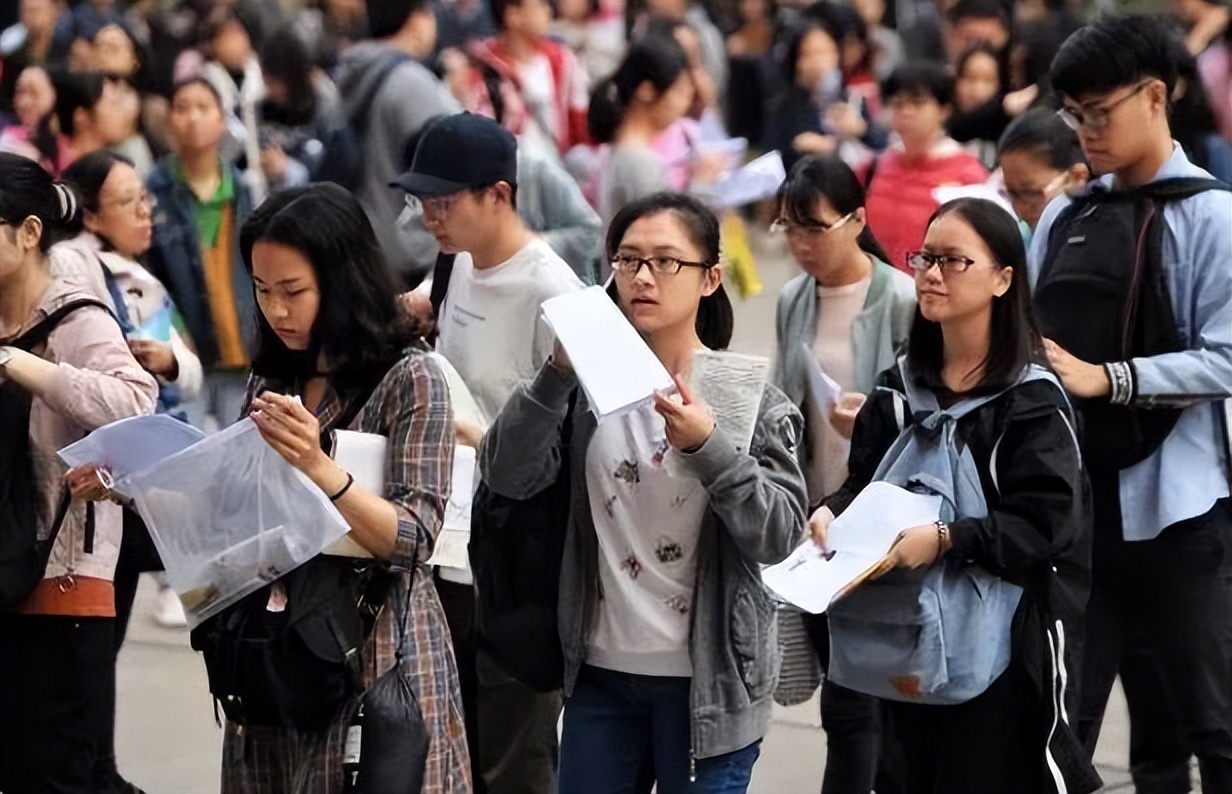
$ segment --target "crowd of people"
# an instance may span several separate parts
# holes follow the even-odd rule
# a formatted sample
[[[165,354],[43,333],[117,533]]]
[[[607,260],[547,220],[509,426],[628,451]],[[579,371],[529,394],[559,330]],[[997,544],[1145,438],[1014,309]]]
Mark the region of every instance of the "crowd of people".
[[[148,526],[111,487],[104,462],[69,469],[55,453],[114,420],[163,412],[211,433],[250,416],[262,440],[333,503],[370,561],[322,554],[193,628],[224,729],[221,790],[226,794],[417,790],[439,794],[745,793],[776,703],[819,697],[828,752],[822,794],[1094,792],[1101,784],[1092,761],[1111,687],[1119,676],[1130,708],[1130,775],[1143,794],[1187,793],[1195,757],[1204,794],[1232,793],[1232,28],[1226,0],[1173,0],[1167,14],[1098,17],[1066,0],[560,0],[21,0],[0,10],[0,524],[0,792],[137,792],[115,758],[115,668],[141,575],[163,568]],[[830,524],[875,482],[941,496],[937,520],[902,530],[870,581],[817,616],[774,599],[760,573],[808,542],[830,553]],[[690,381],[696,355],[729,347],[751,232],[781,235],[799,272],[777,296],[774,363],[748,441],[731,437]],[[600,284],[676,383],[630,411],[600,418],[540,306]],[[499,559],[431,565],[458,466],[474,463],[476,520],[512,531],[524,569],[493,580]],[[780,154],[786,175],[774,198],[733,208],[723,201],[726,175],[762,151]],[[337,430],[385,436],[384,488],[364,484],[333,458]],[[166,626],[187,624],[178,594],[162,581],[157,616]],[[528,587],[534,596],[499,637],[493,605],[520,609]],[[824,402],[813,385],[820,370],[842,394]]]

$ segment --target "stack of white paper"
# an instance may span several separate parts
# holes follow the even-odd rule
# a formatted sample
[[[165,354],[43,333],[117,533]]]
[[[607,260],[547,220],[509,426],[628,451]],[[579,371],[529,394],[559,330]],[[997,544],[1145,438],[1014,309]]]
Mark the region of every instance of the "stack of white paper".
[[[333,458],[338,465],[354,477],[355,484],[375,494],[384,495],[388,442],[386,437],[380,435],[339,429],[335,434],[335,444]],[[362,558],[371,558],[372,554],[351,538],[349,533],[325,548],[324,553],[329,555]]]
[[[827,538],[830,554],[825,554],[809,539],[785,560],[762,571],[763,582],[776,594],[790,603],[813,614],[822,613],[834,602],[866,580],[890,549],[900,532],[909,528],[932,523],[939,517],[941,496],[914,493],[885,482],[875,482],[866,487],[852,502],[845,511],[830,524]]]
[[[476,484],[476,449],[462,445],[455,446],[450,497],[447,504],[441,530],[434,544],[434,552],[427,564],[450,569],[469,577],[470,573],[468,550],[471,526],[472,507]]]
[[[822,416],[828,417],[833,407],[839,403],[843,392],[841,385],[821,369],[817,363],[812,348],[806,343],[802,343],[806,356],[806,361],[810,364],[807,368],[810,390],[810,395]]]
[[[543,316],[567,354],[592,410],[600,418],[625,412],[652,398],[655,391],[674,389],[674,384],[670,375],[602,287],[595,286],[553,298],[542,303]]]
[[[716,424],[736,445],[740,452],[745,453],[749,450],[770,368],[770,362],[767,358],[720,351],[700,350],[694,353],[691,385],[695,396],[701,399],[714,410]]]
[[[715,207],[722,209],[737,207],[757,202],[774,196],[787,176],[780,152],[772,151],[737,169],[725,173],[716,184],[706,192],[713,197],[712,202]]]

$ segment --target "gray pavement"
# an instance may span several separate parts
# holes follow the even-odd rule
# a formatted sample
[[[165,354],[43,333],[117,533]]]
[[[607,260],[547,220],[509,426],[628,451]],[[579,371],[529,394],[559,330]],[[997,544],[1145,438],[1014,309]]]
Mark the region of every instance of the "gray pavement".
[[[152,619],[155,591],[154,582],[146,577],[139,591],[127,642],[120,655],[118,670],[117,751],[121,773],[151,794],[206,794],[218,791],[221,740],[200,656],[189,648],[187,631],[161,628]],[[752,794],[815,794],[819,789],[825,761],[825,738],[820,726],[817,697],[799,707],[778,709],[753,775]],[[772,353],[774,301],[781,285],[796,272],[779,241],[757,238],[756,243],[764,286],[762,295],[742,301],[736,298],[736,333],[732,349],[763,355]],[[1119,688],[1114,693],[1096,757],[1109,792],[1132,792],[1127,772],[1128,724],[1124,701]]]

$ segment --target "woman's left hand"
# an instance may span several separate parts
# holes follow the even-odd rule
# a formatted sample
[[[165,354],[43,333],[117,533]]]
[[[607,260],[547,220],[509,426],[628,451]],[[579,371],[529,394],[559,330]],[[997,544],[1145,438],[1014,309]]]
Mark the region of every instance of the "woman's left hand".
[[[931,565],[941,557],[942,551],[937,525],[929,524],[910,528],[900,533],[884,559],[881,567],[872,578],[877,578],[893,568],[902,568],[915,569]]]
[[[655,409],[666,421],[667,440],[675,450],[686,452],[696,451],[709,439],[715,428],[714,410],[703,401],[695,397],[681,376],[675,375],[673,379],[679,396],[670,397],[661,393],[655,393],[654,398]]]
[[[263,439],[282,457],[294,467],[312,478],[314,469],[319,470],[323,463],[331,462],[320,446],[320,426],[317,418],[293,397],[265,391],[260,397],[253,398],[250,413]]]

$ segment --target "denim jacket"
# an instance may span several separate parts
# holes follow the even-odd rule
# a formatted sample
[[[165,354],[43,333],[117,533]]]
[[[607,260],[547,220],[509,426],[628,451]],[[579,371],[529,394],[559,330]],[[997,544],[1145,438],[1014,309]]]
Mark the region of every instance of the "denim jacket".
[[[148,256],[149,270],[166,287],[181,315],[204,368],[208,372],[218,364],[219,352],[204,277],[204,265],[196,220],[196,200],[189,187],[175,177],[173,163],[165,158],[147,178],[147,187],[156,200],[153,240]],[[239,231],[253,208],[251,197],[238,170],[227,164],[232,169],[235,191],[232,273],[234,295],[242,339],[250,356],[256,336],[256,305],[251,279],[243,264],[239,246]]]
[[[803,426],[801,415],[778,389],[767,385],[749,454],[742,454],[718,428],[698,451],[681,457],[706,489],[710,501],[701,530],[689,641],[693,673],[691,685],[691,757],[710,758],[744,748],[766,735],[779,665],[775,606],[761,581],[760,566],[781,562],[801,541],[805,526],[806,493],[797,455]],[[519,385],[486,435],[480,454],[480,473],[493,491],[510,498],[527,499],[555,482],[564,458],[560,432],[576,381],[547,364],[534,380]],[[596,625],[599,599],[598,540],[589,501],[585,470],[587,448],[598,424],[579,391],[568,458],[571,483],[571,508],[560,581],[559,622],[565,661],[564,694],[570,696],[585,658],[587,640]]]

